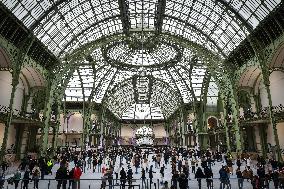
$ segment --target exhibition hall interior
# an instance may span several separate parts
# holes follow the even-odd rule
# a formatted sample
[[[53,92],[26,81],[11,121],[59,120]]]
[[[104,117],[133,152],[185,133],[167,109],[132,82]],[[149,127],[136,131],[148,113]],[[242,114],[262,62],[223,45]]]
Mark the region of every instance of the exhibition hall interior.
[[[174,188],[178,189],[199,188],[257,188],[279,188],[284,187],[284,91],[284,2],[280,0],[9,0],[0,0],[0,142],[1,148],[0,157],[1,171],[0,188],[67,188],[102,188]],[[82,173],[78,179],[69,173],[74,169]],[[260,174],[261,170],[272,177],[269,182]],[[223,169],[227,173],[228,181],[221,180]],[[41,171],[39,178],[35,174],[37,165]],[[251,172],[252,176],[246,179],[244,171]],[[201,176],[195,172],[195,168],[205,174]],[[101,160],[100,167],[96,169],[97,160]],[[26,183],[24,178],[29,178],[30,182]],[[208,169],[213,173],[208,174]]]

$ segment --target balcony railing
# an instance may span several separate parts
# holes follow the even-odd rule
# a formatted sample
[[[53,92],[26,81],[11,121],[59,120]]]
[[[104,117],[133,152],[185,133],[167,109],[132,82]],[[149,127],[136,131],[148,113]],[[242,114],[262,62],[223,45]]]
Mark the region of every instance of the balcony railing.
[[[40,122],[42,122],[44,118],[43,118],[42,114],[36,113],[38,112],[33,112],[23,111],[16,109],[12,109],[12,110],[8,107],[6,106],[0,105],[0,116],[4,117],[9,115],[8,114],[12,111],[13,112],[13,118],[16,119],[22,119],[35,121]],[[54,117],[56,116],[54,115],[52,115],[50,120],[51,122],[55,122],[56,121]]]
[[[270,114],[269,107],[263,107],[259,113],[251,111],[246,111],[243,115],[239,117],[240,122],[252,122],[261,120],[264,121],[268,121],[270,116]],[[271,110],[276,119],[276,120],[281,121],[279,120],[284,120],[284,106],[281,104],[279,104],[279,105],[271,107]]]

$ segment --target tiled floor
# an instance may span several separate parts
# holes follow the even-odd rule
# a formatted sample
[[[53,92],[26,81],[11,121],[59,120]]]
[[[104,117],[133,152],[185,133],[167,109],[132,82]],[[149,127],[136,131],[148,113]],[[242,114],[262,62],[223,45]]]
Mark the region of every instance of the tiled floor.
[[[81,189],[99,189],[101,184],[101,180],[81,180]],[[223,163],[221,162],[217,162],[212,168],[213,173],[214,177],[214,188],[219,189],[219,170]],[[54,180],[41,180],[39,183],[39,189],[56,189],[57,182]],[[81,179],[101,179],[102,173],[97,172],[93,173],[91,169],[86,169],[85,173],[82,175]],[[135,189],[142,188],[141,181],[141,169],[138,170],[138,174],[135,174],[135,169],[132,165],[132,169],[134,173],[134,179],[138,179],[132,183],[137,186],[134,187]],[[156,169],[153,165],[155,174],[154,175],[154,183],[156,183],[156,188],[158,189],[162,188],[162,184],[160,184],[161,178],[159,172],[160,169]],[[169,163],[165,170],[165,177],[161,180],[170,182],[171,178],[171,167]],[[194,174],[190,174],[189,187],[191,189],[198,189],[197,182],[194,178]],[[231,176],[231,189],[238,189],[236,176],[235,174]],[[57,163],[53,168],[53,175],[49,175],[45,176],[45,179],[54,179],[56,170],[57,170],[59,166]],[[251,183],[246,180],[244,182],[244,189],[252,189]],[[13,189],[16,188],[12,185],[5,184],[5,188]],[[127,165],[125,159],[123,161],[123,166],[127,172]],[[205,180],[202,180],[202,188],[207,188]],[[121,187],[118,181],[118,185],[112,188],[117,189]],[[33,188],[33,182],[31,182],[28,188]],[[270,184],[270,188],[274,188],[272,181]],[[70,166],[70,170],[74,165],[71,161]],[[150,160],[149,166],[154,164]],[[151,188],[155,188],[155,184],[152,184]],[[245,166],[244,163],[241,169],[243,170]],[[149,160],[152,159],[150,154]],[[254,172],[256,172],[255,168],[253,167]],[[117,163],[119,158],[117,156]],[[148,172],[146,176],[148,179]],[[234,164],[234,169],[236,168]],[[9,176],[5,177],[8,178]],[[190,170],[191,172],[191,167]]]

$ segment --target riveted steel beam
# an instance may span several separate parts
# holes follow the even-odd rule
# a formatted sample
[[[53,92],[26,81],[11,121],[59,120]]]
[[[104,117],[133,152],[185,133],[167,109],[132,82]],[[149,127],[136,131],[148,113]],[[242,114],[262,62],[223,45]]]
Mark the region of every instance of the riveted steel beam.
[[[77,40],[80,35],[82,35],[88,30],[93,27],[94,27],[99,24],[109,20],[114,19],[120,16],[121,15],[114,15],[116,16],[112,16],[99,21],[92,24],[87,27],[83,30],[78,33],[79,34],[74,35],[74,36],[62,49],[58,54],[59,58],[61,56],[66,48],[76,40]]]
[[[210,42],[215,46],[220,54],[222,54],[222,55],[225,59],[227,56],[223,51],[223,50],[214,40],[200,29],[198,29],[195,25],[191,24],[185,20],[183,20],[174,16],[169,15],[165,15],[165,17],[167,17],[177,21],[184,24],[186,26],[188,26],[192,28],[198,32],[202,35]]]
[[[70,0],[59,0],[57,1],[47,10],[32,24],[31,25],[29,29],[33,31],[41,22],[43,20],[53,11],[55,11],[54,14],[58,11],[58,7],[62,4],[64,3],[66,4],[70,2]]]
[[[224,0],[217,0],[215,1],[221,4],[227,8],[227,10],[229,10],[235,15],[238,20],[240,20],[244,27],[245,26],[248,30],[250,32],[254,31],[253,30],[253,26],[238,12],[235,8],[230,5]]]
[[[158,5],[156,10],[155,19],[155,28],[156,34],[160,34],[162,32],[162,28],[163,22],[166,6],[166,0],[158,0]]]
[[[169,70],[168,69],[166,70],[172,81],[173,81],[178,94],[178,95],[182,101],[183,103],[182,93],[181,93],[179,88],[178,87],[176,83],[176,81]]]
[[[119,8],[120,12],[120,16],[122,23],[123,28],[123,32],[127,35],[129,34],[129,30],[131,26],[130,19],[129,6],[126,0],[118,0]]]

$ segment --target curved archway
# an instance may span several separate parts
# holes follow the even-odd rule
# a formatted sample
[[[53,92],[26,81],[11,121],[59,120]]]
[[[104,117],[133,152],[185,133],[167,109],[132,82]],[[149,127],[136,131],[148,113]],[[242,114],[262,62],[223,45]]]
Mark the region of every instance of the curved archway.
[[[271,62],[270,63],[270,68],[283,68],[284,66],[284,42],[278,49],[274,55]]]
[[[207,125],[208,129],[216,129],[218,126],[218,119],[214,116],[209,116],[207,119]]]
[[[216,133],[216,129],[218,128],[218,119],[214,116],[209,116],[207,119],[207,128],[209,132],[208,133],[209,145],[212,149],[216,149],[217,145],[218,147],[218,142],[219,134]]]
[[[273,71],[270,75],[269,79],[270,81],[270,88],[272,101],[272,105],[274,106],[278,106],[280,104],[284,104],[283,98],[284,96],[284,91],[283,87],[284,83],[284,72],[280,71]]]
[[[25,80],[27,86],[31,87],[44,87],[46,84],[46,82],[43,76],[40,72],[40,71],[35,68],[29,67],[25,67],[23,68],[22,68],[20,76],[23,80]]]
[[[239,81],[239,86],[242,87],[249,87],[253,89],[255,87],[257,79],[260,77],[261,73],[261,72],[260,68],[259,68],[255,66],[251,66],[253,67],[248,67],[242,74]]]
[[[5,68],[10,68],[12,67],[11,62],[11,61],[8,55],[5,51],[6,50],[0,47],[0,69]]]

